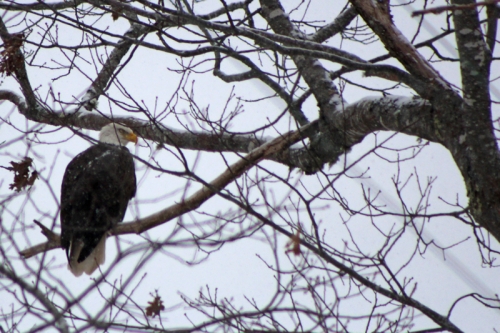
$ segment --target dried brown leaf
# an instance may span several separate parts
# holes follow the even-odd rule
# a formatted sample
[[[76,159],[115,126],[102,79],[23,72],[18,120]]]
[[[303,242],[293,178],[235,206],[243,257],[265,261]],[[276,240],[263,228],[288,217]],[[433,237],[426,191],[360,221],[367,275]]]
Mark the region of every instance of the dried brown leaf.
[[[287,253],[291,252],[296,256],[297,256],[301,254],[300,244],[301,238],[300,240],[301,228],[299,227],[296,232],[291,238],[290,240],[286,245],[287,250],[284,252]]]
[[[160,296],[156,295],[153,300],[152,302],[148,302],[149,306],[147,307],[146,308],[146,315],[149,317],[154,317],[157,315],[159,315],[160,311],[164,310],[165,308],[162,301]]]
[[[10,37],[4,39],[4,50],[0,52],[0,73],[4,74],[7,76],[13,75],[18,67],[23,65],[24,59],[23,55],[19,51],[22,46],[25,39],[24,33],[20,33],[16,34],[12,34]]]
[[[123,12],[123,10],[122,9],[115,6],[113,6],[111,7],[112,11],[112,17],[114,21],[118,20],[118,19],[121,15]]]
[[[32,186],[37,178],[38,178],[38,174],[36,170],[30,171],[32,164],[33,160],[27,156],[25,159],[18,163],[11,161],[11,167],[1,167],[7,170],[14,172],[14,179],[13,183],[9,185],[9,189],[14,189],[17,193],[29,186]]]

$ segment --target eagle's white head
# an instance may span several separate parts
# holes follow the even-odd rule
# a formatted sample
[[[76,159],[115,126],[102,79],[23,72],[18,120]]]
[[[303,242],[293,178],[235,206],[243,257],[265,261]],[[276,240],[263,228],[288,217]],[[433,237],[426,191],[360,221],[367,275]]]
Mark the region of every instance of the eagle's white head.
[[[137,144],[138,138],[136,134],[129,128],[125,126],[118,124],[114,123],[110,123],[102,128],[99,135],[99,141],[105,143],[123,146],[126,146],[128,142],[133,142]]]

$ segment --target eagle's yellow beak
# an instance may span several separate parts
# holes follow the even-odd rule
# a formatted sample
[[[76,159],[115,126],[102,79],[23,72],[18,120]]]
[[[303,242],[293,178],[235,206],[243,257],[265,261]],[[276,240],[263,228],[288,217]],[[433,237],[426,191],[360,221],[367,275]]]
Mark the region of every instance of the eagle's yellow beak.
[[[131,142],[134,142],[136,145],[138,142],[138,138],[136,134],[134,133],[130,133],[126,135],[125,138],[126,139]]]

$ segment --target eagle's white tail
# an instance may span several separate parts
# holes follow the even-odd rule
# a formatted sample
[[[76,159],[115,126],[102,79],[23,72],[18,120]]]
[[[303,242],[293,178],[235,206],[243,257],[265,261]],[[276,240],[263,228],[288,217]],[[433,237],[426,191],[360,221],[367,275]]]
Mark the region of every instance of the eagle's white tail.
[[[84,243],[82,240],[78,240],[71,242],[70,249],[70,255],[68,267],[71,272],[77,277],[81,275],[85,272],[87,275],[91,275],[99,266],[105,262],[105,246],[107,234],[105,234],[91,253],[83,262],[78,263],[77,260],[84,245]]]

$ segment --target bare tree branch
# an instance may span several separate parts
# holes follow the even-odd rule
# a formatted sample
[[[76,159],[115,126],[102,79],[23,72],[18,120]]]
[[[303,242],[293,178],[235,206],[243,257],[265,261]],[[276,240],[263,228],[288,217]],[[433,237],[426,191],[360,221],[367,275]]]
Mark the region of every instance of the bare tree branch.
[[[22,278],[18,276],[11,270],[6,266],[3,263],[0,267],[0,273],[16,284],[22,286],[23,290],[27,291],[30,294],[37,299],[37,301],[49,311],[53,317],[54,326],[59,332],[66,333],[70,332],[66,321],[63,315],[51,301],[37,288],[28,283]]]
[[[439,14],[445,11],[449,11],[460,10],[465,9],[465,10],[469,9],[473,9],[479,6],[485,6],[500,2],[500,0],[491,0],[489,1],[480,2],[474,3],[458,5],[442,6],[441,6],[430,8],[423,10],[419,10],[415,11],[412,13],[412,17],[428,14],[428,13],[433,14]]]
[[[307,130],[308,124],[304,129],[290,132],[267,143],[253,150],[239,161],[230,166],[227,170],[211,182],[206,184],[198,191],[183,201],[142,219],[133,222],[123,223],[116,227],[112,232],[113,235],[127,234],[134,233],[138,234],[162,224],[197,208],[251,168],[261,160],[269,156],[278,154],[284,149],[297,142],[303,138],[303,130]],[[61,246],[57,242],[56,237],[51,236],[52,239],[45,243],[34,246],[21,252],[24,257],[28,258],[41,252],[51,250]]]

